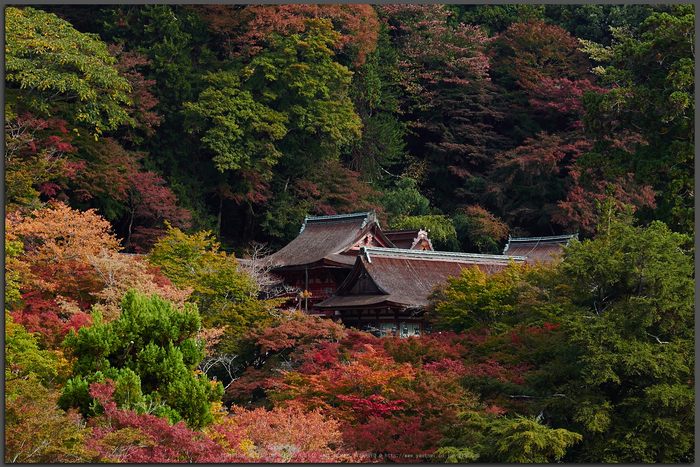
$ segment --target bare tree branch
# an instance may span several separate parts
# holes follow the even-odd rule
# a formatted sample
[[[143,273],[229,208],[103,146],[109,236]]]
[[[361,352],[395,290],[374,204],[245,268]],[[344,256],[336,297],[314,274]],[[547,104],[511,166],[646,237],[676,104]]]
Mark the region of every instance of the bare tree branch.
[[[671,343],[668,341],[661,341],[658,336],[655,336],[647,332],[646,334],[653,338],[660,344],[666,344]]]
[[[228,389],[232,382],[237,379],[237,373],[239,373],[240,365],[235,365],[234,363],[238,357],[238,355],[232,354],[217,354],[207,357],[200,362],[198,366],[199,370],[206,374],[212,369],[216,367],[221,367],[227,374],[231,381],[224,388]]]
[[[270,251],[266,244],[253,241],[248,248],[244,257],[238,260],[239,267],[252,278],[257,288],[258,298],[263,299],[272,299],[295,291],[291,286],[287,285],[281,277],[271,273],[275,266],[271,256]]]

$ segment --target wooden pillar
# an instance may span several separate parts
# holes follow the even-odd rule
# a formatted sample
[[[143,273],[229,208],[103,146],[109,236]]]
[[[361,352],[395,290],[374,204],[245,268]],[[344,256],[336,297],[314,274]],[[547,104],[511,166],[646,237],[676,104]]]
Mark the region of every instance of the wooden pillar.
[[[305,267],[305,311],[308,316],[308,267]]]

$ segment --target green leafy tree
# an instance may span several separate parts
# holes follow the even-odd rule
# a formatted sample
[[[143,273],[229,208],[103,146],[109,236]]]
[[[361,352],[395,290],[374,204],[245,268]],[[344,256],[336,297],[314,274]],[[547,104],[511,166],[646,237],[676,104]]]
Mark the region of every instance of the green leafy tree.
[[[18,304],[21,300],[21,272],[15,269],[23,267],[27,269],[26,263],[19,260],[23,252],[23,242],[10,232],[6,220],[5,231],[5,277],[4,285],[5,299],[5,311],[13,310],[13,304]]]
[[[62,408],[77,407],[85,416],[93,416],[100,413],[100,406],[90,397],[89,384],[101,382],[108,378],[116,382],[115,400],[119,406],[141,413],[152,413],[157,416],[166,417],[173,423],[184,419],[189,427],[199,428],[211,422],[211,404],[221,398],[223,387],[195,373],[195,368],[204,356],[203,345],[194,338],[201,327],[201,319],[195,306],[188,306],[183,310],[176,310],[171,303],[155,295],[148,297],[132,291],[124,296],[121,315],[114,322],[104,323],[99,312],[93,312],[93,325],[72,333],[63,341],[66,355],[76,359],[72,376],[68,381],[58,402]]]
[[[260,291],[251,276],[239,269],[239,264],[234,256],[220,250],[220,244],[211,237],[211,233],[206,231],[188,235],[176,228],[169,227],[167,235],[156,243],[148,259],[151,265],[158,268],[162,274],[170,279],[172,284],[179,287],[192,287],[191,301],[197,304],[204,325],[209,328],[226,327],[223,341],[218,349],[224,353],[236,348],[236,339],[251,327],[257,324],[264,324],[272,318],[271,310],[278,302],[274,300],[257,300]]]
[[[310,172],[325,162],[337,160],[341,150],[359,138],[361,124],[348,94],[352,73],[344,66],[335,61],[333,48],[341,39],[329,20],[308,19],[305,30],[286,35],[271,32],[266,42],[266,47],[245,63],[236,64],[233,71],[223,71],[206,77],[209,87],[199,95],[198,102],[184,103],[183,114],[191,134],[201,137],[203,155],[209,156],[220,173],[221,193],[241,206],[244,215],[249,216],[261,205],[268,210],[261,211],[264,218],[278,207],[273,201],[276,196],[285,197],[291,180],[308,178]],[[274,236],[277,232],[267,232]]]
[[[687,233],[694,231],[694,75],[694,49],[695,35],[694,4],[664,6],[647,17],[643,23],[630,31],[620,28],[615,31],[615,40],[610,47],[584,41],[584,48],[601,66],[596,69],[610,89],[604,94],[585,93],[582,99],[587,115],[584,121],[587,128],[597,136],[597,145],[581,162],[584,167],[602,166],[612,176],[622,171],[633,173],[638,181],[650,183],[657,194],[657,209],[653,211],[653,218],[660,219],[675,230]],[[641,138],[632,149],[619,148],[615,141],[623,131],[631,131]]]
[[[211,237],[211,232],[205,231],[188,235],[177,228],[169,227],[166,236],[157,242],[148,258],[149,264],[159,268],[161,273],[170,279],[175,286],[193,287],[192,297],[196,303],[201,314],[205,316],[211,315],[233,303],[245,301],[254,297],[257,293],[252,279],[244,273],[239,272],[235,257],[220,250],[220,244]]]
[[[427,214],[423,215],[407,216],[393,222],[389,225],[393,229],[410,229],[421,228],[427,230],[434,247],[436,250],[451,251],[455,251],[459,249],[455,227],[452,221],[448,216],[437,214]]]
[[[214,154],[213,160],[218,170],[223,170],[256,169],[261,172],[259,165],[270,167],[276,164],[282,154],[274,147],[274,142],[285,136],[288,130],[285,125],[288,119],[286,115],[277,112],[254,100],[252,94],[248,91],[242,90],[239,76],[231,72],[222,72],[206,75],[203,80],[210,85],[200,95],[197,103],[184,103],[184,112],[191,132],[204,132],[201,140],[204,146]]]
[[[241,88],[240,76],[232,72],[221,71],[204,76],[203,81],[210,85],[200,94],[197,102],[184,102],[183,107],[184,122],[191,134],[200,136],[203,151],[210,156],[214,166],[219,173],[215,176],[219,183],[216,191],[220,200],[219,215],[221,219],[224,198],[246,206],[249,210],[252,203],[265,201],[270,192],[266,189],[272,177],[272,167],[277,164],[282,154],[275,145],[288,133],[287,125],[288,116],[274,110],[255,100],[250,92]],[[218,230],[222,230],[220,219]]]
[[[409,216],[421,216],[430,214],[430,201],[424,196],[420,192],[417,186],[418,184],[416,180],[409,177],[404,177],[396,182],[396,186],[392,189],[387,189],[382,198],[382,202],[388,215],[388,223],[392,227],[403,219]]]
[[[494,337],[513,330],[521,326],[550,326],[546,323],[557,323],[561,321],[561,315],[572,308],[570,298],[558,291],[558,263],[543,263],[532,265],[512,262],[507,269],[491,274],[477,267],[463,270],[459,277],[449,278],[446,284],[437,288],[431,297],[432,301],[429,317],[436,328],[460,333],[477,332],[486,328]]]
[[[618,218],[608,202],[596,239],[573,243],[567,250],[561,266],[560,287],[576,307],[564,322],[565,344],[556,363],[549,366],[531,382],[540,393],[560,394],[564,397],[549,398],[544,406],[556,424],[563,426],[568,422],[570,427],[585,437],[566,459],[581,462],[692,462],[694,458],[694,271],[690,237],[674,232],[658,220],[645,229],[633,226],[629,213]]]
[[[243,71],[246,82],[246,88],[251,90],[257,100],[275,110],[286,114],[290,123],[289,131],[279,145],[280,151],[287,156],[285,167],[280,169],[288,171],[287,175],[301,174],[305,165],[327,159],[337,159],[340,149],[360,137],[360,119],[355,113],[348,91],[352,74],[347,68],[334,60],[333,46],[340,41],[340,37],[328,20],[309,20],[306,32],[287,35],[273,34],[268,48],[256,55]]]
[[[360,134],[360,123],[347,94],[351,75],[347,68],[334,61],[332,48],[340,39],[328,20],[308,20],[307,32],[285,36],[273,34],[269,47],[255,57],[243,70],[247,87],[260,102],[279,112],[285,113],[292,124],[286,138],[282,141],[280,149],[297,161],[305,153],[322,159],[337,157],[339,148],[355,140]]]
[[[57,105],[67,110],[74,125],[85,125],[96,137],[106,130],[112,130],[123,124],[132,121],[124,107],[129,103],[128,94],[130,87],[127,80],[120,76],[115,67],[116,61],[108,52],[107,45],[91,34],[84,34],[77,31],[67,22],[52,14],[30,8],[20,9],[12,7],[6,9],[5,22],[5,67],[8,92],[14,102],[19,101],[30,110],[47,114]]]
[[[441,297],[433,313],[439,328],[460,333],[469,330],[492,326],[505,321],[506,317],[512,316],[516,307],[517,298],[516,285],[522,277],[524,267],[513,263],[509,268],[502,272],[491,275],[477,267],[463,270],[458,278],[448,278],[446,287],[442,290],[435,293],[434,298]]]
[[[331,47],[339,41],[339,36],[328,20],[308,20],[307,32],[285,36],[274,34],[269,47],[255,57],[243,70],[247,87],[260,102],[279,112],[286,114],[291,124],[288,133],[280,145],[280,150],[291,157],[293,163],[305,162],[303,156],[311,157],[310,161],[337,157],[340,148],[350,143],[360,136],[360,121],[347,94],[352,73],[346,68],[333,60],[334,55]]]
[[[461,423],[454,437],[446,437],[439,441],[442,446],[435,453],[446,457],[448,463],[461,462],[546,463],[558,461],[563,458],[568,448],[581,440],[582,435],[563,429],[553,429],[541,423],[538,419],[519,416],[512,418],[478,414],[474,412],[464,412],[459,415]]]
[[[55,385],[56,381],[66,370],[67,362],[58,351],[40,350],[37,344],[38,337],[33,333],[29,333],[22,325],[15,323],[11,315],[6,310],[5,315],[5,381],[9,382],[18,379],[27,379],[30,375],[37,381],[47,386]]]

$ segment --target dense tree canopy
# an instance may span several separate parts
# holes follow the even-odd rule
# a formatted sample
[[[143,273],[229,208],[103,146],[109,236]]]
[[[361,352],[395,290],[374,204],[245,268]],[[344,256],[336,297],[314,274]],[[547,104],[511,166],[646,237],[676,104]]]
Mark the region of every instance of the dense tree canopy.
[[[606,462],[686,462],[692,457],[694,398],[694,268],[689,249],[691,241],[687,236],[672,232],[658,220],[645,229],[634,228],[625,217],[618,219],[603,219],[597,239],[573,245],[567,252],[561,270],[565,283],[570,287],[569,297],[578,310],[567,325],[567,346],[576,350],[576,362],[570,360],[573,379],[554,377],[549,390],[567,394],[567,398],[550,402],[548,406],[557,418],[570,416],[585,436],[577,454],[585,461],[600,460]]]
[[[460,332],[486,327],[506,338],[501,340],[492,333],[489,357],[499,362],[515,349],[515,360],[537,368],[524,377],[528,387],[520,390],[518,397],[531,398],[533,408],[553,427],[565,428],[583,436],[562,460],[592,462],[686,462],[692,457],[694,356],[694,275],[689,236],[672,232],[659,221],[643,229],[633,226],[629,213],[616,217],[614,204],[609,201],[598,225],[598,239],[572,243],[559,265],[534,268],[515,266],[490,277],[477,269],[464,271],[460,278],[451,279],[444,291],[437,293],[434,317],[439,327]],[[478,426],[471,418],[466,426]]]
[[[598,142],[587,163],[603,165],[610,174],[624,170],[633,173],[638,180],[648,183],[656,190],[659,206],[656,217],[666,222],[674,229],[689,233],[693,231],[694,207],[694,40],[694,5],[673,5],[662,11],[652,13],[632,34],[621,30],[616,31],[616,42],[606,48],[591,42],[585,43],[593,58],[603,64],[597,69],[605,83],[615,84],[609,92],[599,95],[586,94],[582,101],[588,112],[587,126],[598,136]],[[633,148],[617,148],[615,141],[627,129],[641,138]],[[601,164],[603,157],[611,157],[611,163]]]
[[[338,190],[322,182],[331,165],[333,177],[345,178],[367,207],[390,210],[377,196],[405,176],[416,180],[416,189],[435,207],[428,214],[447,215],[459,234],[452,248],[497,251],[506,237],[487,242],[467,239],[463,215],[476,209],[520,235],[576,232],[593,235],[595,203],[611,193],[637,208],[637,216],[647,222],[659,217],[677,231],[692,232],[693,100],[692,32],[693,6],[522,5],[488,6],[248,5],[138,6],[86,8],[83,13],[104,25],[88,27],[76,8],[11,8],[7,19],[8,49],[6,125],[8,194],[12,207],[30,205],[39,197],[66,196],[77,208],[98,208],[115,226],[129,250],[148,249],[163,232],[165,219],[181,228],[212,229],[227,247],[242,250],[250,239],[282,246],[294,234],[286,226],[311,215],[345,212],[342,204],[320,195]],[[29,82],[48,70],[50,76],[51,100]],[[57,25],[42,41],[41,55],[27,42],[49,24]],[[96,131],[97,120],[103,135],[116,140],[95,147],[83,136]],[[82,99],[92,99],[93,115],[80,110]],[[148,193],[163,190],[157,201]],[[86,31],[73,29],[65,18]]]

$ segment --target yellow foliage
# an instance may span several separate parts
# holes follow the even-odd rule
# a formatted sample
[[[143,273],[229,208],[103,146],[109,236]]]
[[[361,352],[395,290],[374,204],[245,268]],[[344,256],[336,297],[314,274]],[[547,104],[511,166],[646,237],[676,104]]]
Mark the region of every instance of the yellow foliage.
[[[243,453],[254,459],[260,457],[255,454],[255,443],[251,440],[245,437],[239,444],[238,446]]]

